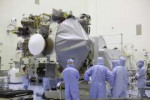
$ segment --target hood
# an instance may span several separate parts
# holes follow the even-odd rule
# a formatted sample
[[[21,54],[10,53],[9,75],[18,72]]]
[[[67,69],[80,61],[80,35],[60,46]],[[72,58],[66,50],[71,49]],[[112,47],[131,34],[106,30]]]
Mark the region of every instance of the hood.
[[[138,67],[141,68],[144,66],[144,61],[143,60],[139,60],[138,63]]]
[[[112,65],[113,70],[116,66],[119,66],[119,60],[113,60]]]
[[[103,57],[98,57],[98,61],[97,64],[100,65],[104,65],[104,61]]]
[[[67,62],[67,67],[74,67],[74,60],[72,59],[68,59]]]
[[[126,60],[126,58],[124,57],[120,57],[119,62],[120,67],[121,66],[125,66]]]

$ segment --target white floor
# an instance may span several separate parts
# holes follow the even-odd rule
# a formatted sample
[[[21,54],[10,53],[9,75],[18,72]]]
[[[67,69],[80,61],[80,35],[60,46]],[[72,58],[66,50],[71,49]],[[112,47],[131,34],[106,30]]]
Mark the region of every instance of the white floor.
[[[36,95],[37,94],[38,94],[42,95],[43,93],[43,89],[42,85],[36,85],[38,86],[34,85],[30,85],[29,88],[29,90],[33,90],[34,92],[34,96],[33,94],[34,100],[43,100],[41,97]],[[138,98],[138,92],[137,88],[135,88],[131,90],[128,90],[128,95],[129,93],[128,97],[131,98],[136,98],[134,99]],[[23,89],[23,85],[21,84],[11,84],[10,83],[9,88],[14,90]],[[150,97],[150,91],[146,91],[147,96]],[[130,95],[130,96],[129,97],[129,95]]]

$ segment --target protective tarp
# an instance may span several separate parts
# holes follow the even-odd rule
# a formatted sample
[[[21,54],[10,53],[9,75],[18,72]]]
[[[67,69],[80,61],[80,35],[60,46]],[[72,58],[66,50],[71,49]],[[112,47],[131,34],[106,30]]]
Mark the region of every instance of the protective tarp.
[[[67,59],[71,58],[75,60],[75,66],[77,69],[81,69],[80,68],[85,61],[85,60],[87,57],[90,51],[91,45],[91,43],[88,36],[78,21],[79,20],[77,20],[73,18],[69,18],[62,22],[58,29],[58,30],[56,34],[56,38],[55,45],[56,50],[57,60],[61,66],[65,68],[67,63]]]
[[[112,69],[112,61],[115,60],[119,59],[119,57],[123,55],[121,51],[120,50],[116,50],[104,49],[99,49],[99,56],[103,57],[104,58],[105,66],[106,66],[110,69]]]
[[[104,47],[105,45],[106,47],[106,43],[103,37],[104,36],[99,36],[99,49],[103,49]]]

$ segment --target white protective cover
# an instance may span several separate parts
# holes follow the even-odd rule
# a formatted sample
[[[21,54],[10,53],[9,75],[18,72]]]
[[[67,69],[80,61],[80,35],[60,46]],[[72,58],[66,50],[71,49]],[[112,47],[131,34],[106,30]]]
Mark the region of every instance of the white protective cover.
[[[38,55],[41,54],[44,49],[45,45],[45,41],[41,34],[35,34],[31,36],[29,40],[28,46],[30,53],[34,55]]]
[[[112,69],[112,61],[114,60],[118,60],[120,56],[121,57],[123,55],[121,51],[119,50],[103,49],[99,49],[99,56],[103,57],[105,59],[104,62],[105,62],[105,66],[106,66],[110,69]]]
[[[104,46],[106,46],[106,43],[103,37],[104,36],[99,36],[99,40],[98,45],[99,43],[99,49],[103,49]]]
[[[10,83],[20,83],[21,81],[21,79],[19,75],[19,68],[13,68],[15,67],[11,68],[9,72],[10,76]]]

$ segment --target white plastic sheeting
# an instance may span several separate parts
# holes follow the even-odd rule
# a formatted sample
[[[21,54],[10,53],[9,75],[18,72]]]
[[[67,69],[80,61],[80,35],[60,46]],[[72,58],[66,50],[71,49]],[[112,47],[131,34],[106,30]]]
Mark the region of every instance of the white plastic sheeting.
[[[99,49],[103,49],[104,46],[106,46],[106,43],[103,37],[104,36],[99,36],[99,40],[98,45],[99,43]]]
[[[112,69],[112,61],[114,60],[118,60],[120,56],[121,57],[123,55],[121,51],[119,50],[103,49],[99,49],[99,56],[100,56],[104,58],[105,66],[106,66],[110,69]]]
[[[66,65],[67,59],[72,58],[75,60],[75,66],[77,69],[81,69],[80,68],[84,62],[88,55],[91,47],[91,43],[87,34],[82,27],[78,21],[79,20],[77,20],[73,18],[68,18],[70,19],[67,19],[63,22],[61,24],[58,29],[57,34],[56,32],[56,37],[55,46],[56,50],[57,60],[62,67],[66,67]]]

